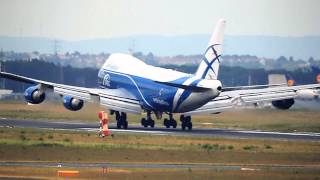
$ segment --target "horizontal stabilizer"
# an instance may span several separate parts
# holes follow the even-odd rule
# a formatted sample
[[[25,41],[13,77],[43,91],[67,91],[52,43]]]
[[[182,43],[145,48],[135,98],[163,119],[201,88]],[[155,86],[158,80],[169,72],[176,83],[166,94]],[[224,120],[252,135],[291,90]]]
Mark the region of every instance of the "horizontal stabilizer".
[[[275,87],[287,85],[288,84],[285,83],[281,84],[273,84],[261,85],[245,86],[229,87],[223,87],[222,90],[223,92],[227,91],[240,90],[253,89],[266,88],[271,87]]]

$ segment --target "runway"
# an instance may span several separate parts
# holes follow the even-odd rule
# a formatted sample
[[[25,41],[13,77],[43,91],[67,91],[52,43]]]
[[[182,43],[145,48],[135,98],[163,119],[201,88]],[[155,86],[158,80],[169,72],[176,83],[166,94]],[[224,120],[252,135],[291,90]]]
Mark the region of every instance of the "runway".
[[[320,168],[318,165],[294,165],[272,164],[235,164],[213,163],[180,163],[176,164],[154,163],[84,163],[60,162],[62,163],[56,162],[0,162],[0,166],[5,167],[3,166],[16,167],[33,167],[64,168],[138,168],[157,169],[161,169],[165,168],[170,169],[181,169],[194,168],[201,169],[224,170],[239,170],[244,171],[275,170],[279,171],[280,170],[298,171],[299,170],[307,171],[311,172],[314,171],[318,172]]]
[[[297,133],[299,132],[293,133],[272,132],[262,131],[236,130],[226,129],[213,129],[199,128],[195,128],[191,131],[183,131],[179,128],[175,129],[159,128],[144,128],[140,126],[131,126],[126,130],[120,129],[116,129],[115,124],[110,124],[109,127],[111,132],[126,133],[145,133],[161,135],[187,136],[194,136],[217,137],[244,138],[276,139],[291,140],[299,140],[320,141],[320,133]],[[89,131],[93,131],[97,132],[99,127],[98,123],[85,123],[63,122],[58,122],[43,120],[26,120],[10,119],[6,119],[2,118],[0,121],[0,127],[7,127],[34,128],[49,129],[68,130]]]

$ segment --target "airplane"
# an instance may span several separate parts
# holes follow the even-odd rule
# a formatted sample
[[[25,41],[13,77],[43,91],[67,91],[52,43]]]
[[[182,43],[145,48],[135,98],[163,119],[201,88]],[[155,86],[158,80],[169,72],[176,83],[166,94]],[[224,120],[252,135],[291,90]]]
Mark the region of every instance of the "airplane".
[[[248,103],[254,103],[268,101],[272,101],[274,106],[280,109],[289,109],[294,103],[294,99],[297,95],[297,91],[307,89],[320,89],[320,84],[313,84],[287,87],[266,85],[231,87],[223,87],[221,81],[218,80],[218,75],[222,52],[222,47],[226,20],[220,18],[213,32],[198,68],[194,75],[149,65],[131,55],[118,53],[111,54],[107,59],[99,71],[98,76],[98,82],[99,88],[89,88],[72,86],[39,80],[6,72],[0,72],[1,77],[26,83],[35,84],[26,89],[24,95],[27,102],[33,104],[38,104],[44,101],[47,92],[51,92],[56,93],[62,96],[64,107],[72,111],[80,110],[83,106],[85,101],[97,103],[105,107],[110,110],[110,114],[116,116],[117,128],[128,129],[127,113],[139,114],[146,111],[146,117],[141,118],[141,126],[154,128],[155,122],[152,118],[153,113],[157,119],[162,119],[162,114],[167,114],[168,118],[164,118],[163,125],[168,128],[177,128],[177,122],[172,115],[179,112],[182,130],[192,130],[192,125],[191,116],[198,114],[214,114],[233,109],[236,106]]]

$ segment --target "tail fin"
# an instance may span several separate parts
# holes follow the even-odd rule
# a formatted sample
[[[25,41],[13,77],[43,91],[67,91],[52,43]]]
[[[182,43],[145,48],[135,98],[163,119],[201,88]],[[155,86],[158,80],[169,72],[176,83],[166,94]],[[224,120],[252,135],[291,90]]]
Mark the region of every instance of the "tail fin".
[[[222,53],[222,46],[224,34],[225,26],[226,26],[226,22],[224,19],[220,19],[217,24],[213,33],[211,37],[207,48],[200,64],[197,70],[195,75],[200,78],[212,80],[213,79],[217,79],[218,75],[219,68],[220,62],[220,57]]]

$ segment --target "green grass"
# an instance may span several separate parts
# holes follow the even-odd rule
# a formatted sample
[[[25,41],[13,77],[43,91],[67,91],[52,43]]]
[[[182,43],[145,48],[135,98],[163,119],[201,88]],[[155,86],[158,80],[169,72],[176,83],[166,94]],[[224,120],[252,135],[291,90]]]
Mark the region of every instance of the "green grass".
[[[251,151],[256,150],[258,149],[258,147],[250,145],[246,145],[248,146],[244,146],[243,149],[246,150],[253,150]]]
[[[98,138],[97,134],[90,132],[51,130],[44,130],[23,128],[0,128],[0,161],[33,161],[40,162],[44,161],[59,162],[80,162],[149,163],[210,163],[237,165],[243,166],[257,164],[273,164],[319,166],[320,162],[320,142],[290,141],[277,140],[214,138],[204,137],[181,137],[166,135],[133,134],[115,133],[113,137],[109,136],[105,138]],[[315,170],[310,171],[298,170],[278,170],[270,169],[254,171],[199,169],[131,169],[111,168],[107,177],[102,174],[102,169],[98,168],[76,168],[81,171],[78,179],[151,179],[265,179],[265,177],[276,179],[315,179],[320,176],[319,172]],[[41,179],[48,178],[55,179],[58,168],[39,168],[17,167],[0,167],[0,178],[10,176],[40,178]],[[54,138],[47,138],[50,136]]]
[[[110,162],[165,162],[176,163],[180,162],[195,163],[274,163],[301,164],[316,164],[320,162],[320,142],[287,141],[267,140],[239,139],[192,137],[160,136],[152,135],[115,133],[113,137],[99,138],[95,133],[29,129],[23,129],[24,133],[21,134],[22,129],[18,128],[0,128],[1,131],[0,136],[0,161],[15,161],[19,160],[26,161],[56,161],[57,159],[63,161],[87,161]],[[48,139],[46,134],[54,136],[54,138]]]

